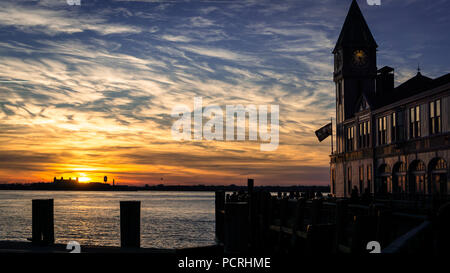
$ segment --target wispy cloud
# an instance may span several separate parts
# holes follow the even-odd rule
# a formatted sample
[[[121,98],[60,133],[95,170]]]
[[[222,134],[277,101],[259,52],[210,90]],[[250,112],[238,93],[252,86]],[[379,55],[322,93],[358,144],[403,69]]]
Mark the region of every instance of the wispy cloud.
[[[71,34],[86,31],[94,31],[102,35],[124,33],[137,33],[141,32],[140,27],[121,24],[110,23],[104,18],[93,16],[87,16],[78,12],[65,9],[54,9],[38,8],[30,6],[23,6],[10,3],[2,3],[0,6],[0,25],[13,27],[22,31],[29,33],[44,33],[50,35],[54,35],[62,33]]]

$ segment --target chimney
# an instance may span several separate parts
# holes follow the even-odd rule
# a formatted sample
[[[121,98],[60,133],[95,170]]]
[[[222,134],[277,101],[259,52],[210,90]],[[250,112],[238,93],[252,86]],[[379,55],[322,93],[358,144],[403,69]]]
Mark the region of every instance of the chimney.
[[[379,96],[383,96],[392,92],[394,88],[394,69],[388,66],[384,66],[384,67],[380,69],[377,71],[376,84],[376,95]]]

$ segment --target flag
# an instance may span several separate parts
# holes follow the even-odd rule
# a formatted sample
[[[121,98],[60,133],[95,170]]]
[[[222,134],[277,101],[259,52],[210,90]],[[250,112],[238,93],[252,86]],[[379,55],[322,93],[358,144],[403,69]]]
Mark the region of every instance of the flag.
[[[319,141],[321,142],[325,139],[332,134],[332,123],[330,123],[315,131],[315,133]]]

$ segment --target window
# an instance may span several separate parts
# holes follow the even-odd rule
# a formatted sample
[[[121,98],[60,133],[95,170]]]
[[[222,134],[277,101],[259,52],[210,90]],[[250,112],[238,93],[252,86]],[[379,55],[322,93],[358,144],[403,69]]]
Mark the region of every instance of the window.
[[[429,127],[430,131],[430,135],[441,133],[441,103],[440,99],[430,102],[430,125]]]
[[[371,188],[372,174],[372,167],[373,166],[369,165],[367,167],[367,187],[369,192],[371,192]]]
[[[366,121],[359,124],[359,146],[360,148],[364,148],[369,147],[370,143],[369,144],[370,138],[370,121]]]
[[[420,137],[420,108],[421,107],[418,106],[410,108],[410,138],[415,138]]]
[[[438,170],[445,170],[447,169],[447,165],[445,160],[443,159],[439,159],[437,163],[436,164],[435,169]]]
[[[393,112],[391,116],[391,143],[394,143],[398,141],[399,140],[398,119],[397,113]]]
[[[363,185],[364,181],[364,167],[363,165],[359,167],[359,191],[361,195],[363,193],[364,183]]]
[[[387,119],[386,117],[382,117],[378,119],[378,145],[383,145],[387,143],[386,124]]]
[[[353,151],[354,135],[354,126],[350,126],[352,127],[347,127],[347,141],[346,145],[347,151]]]

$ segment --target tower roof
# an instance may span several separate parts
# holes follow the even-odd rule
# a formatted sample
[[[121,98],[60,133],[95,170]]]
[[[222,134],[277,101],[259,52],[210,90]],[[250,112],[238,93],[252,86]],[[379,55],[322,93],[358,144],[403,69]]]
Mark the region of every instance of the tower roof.
[[[356,0],[353,0],[341,31],[338,40],[333,51],[334,54],[338,48],[349,45],[354,46],[366,46],[373,47],[377,48],[378,46],[375,41],[369,28],[359,7]]]

